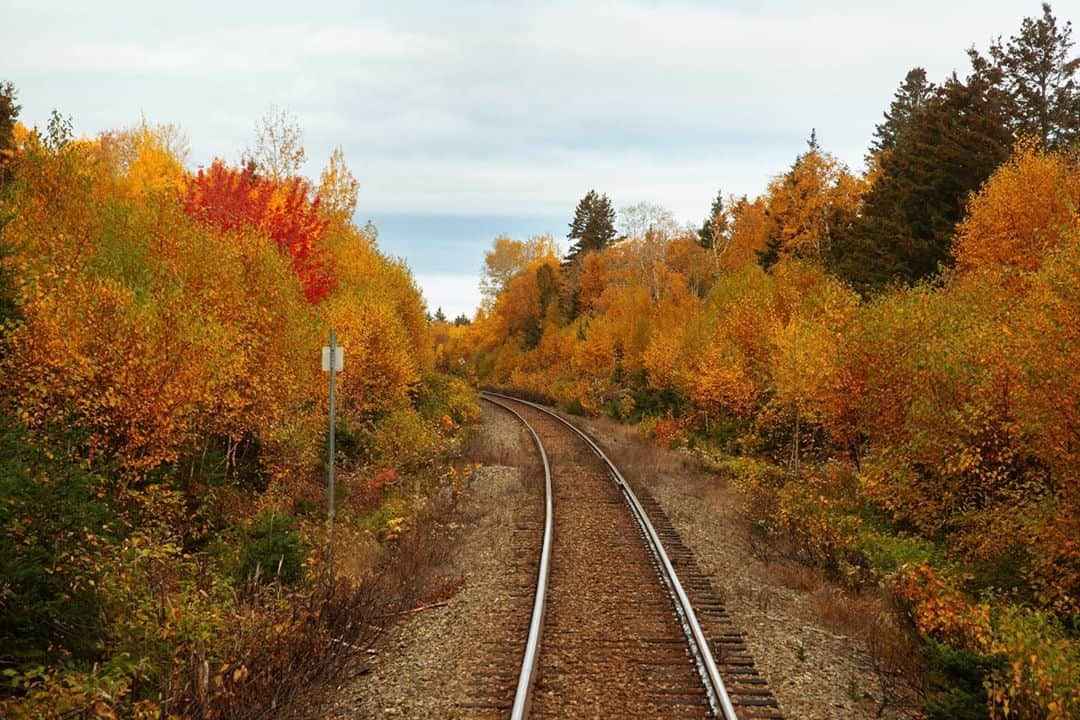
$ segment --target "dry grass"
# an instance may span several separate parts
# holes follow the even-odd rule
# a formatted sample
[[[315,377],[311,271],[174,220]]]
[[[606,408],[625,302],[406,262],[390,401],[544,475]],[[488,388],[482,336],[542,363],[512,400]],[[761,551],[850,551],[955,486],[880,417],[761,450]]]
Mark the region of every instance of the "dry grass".
[[[449,552],[448,532],[439,519],[454,509],[445,503],[434,504],[365,571],[361,583],[339,574],[333,583],[324,576],[312,579],[308,588],[285,596],[280,589],[270,589],[252,598],[249,615],[262,622],[241,623],[231,643],[233,661],[225,667],[213,667],[199,652],[193,653],[188,671],[177,678],[177,700],[169,710],[182,717],[248,718],[304,718],[311,708],[319,706],[319,698],[347,674],[363,672],[366,653],[395,619],[417,606],[445,599],[460,588],[460,580],[443,574]]]
[[[899,615],[879,590],[869,589],[857,593],[832,583],[820,569],[784,561],[771,564],[770,573],[781,584],[808,596],[813,618],[817,624],[834,634],[835,638],[852,639],[865,649],[878,685],[876,715],[882,717],[888,709],[912,711],[919,695],[925,670],[919,645],[899,621]]]
[[[476,433],[469,441],[463,452],[464,456],[486,465],[510,465],[516,459],[517,451],[516,444],[505,438],[497,437],[487,433]]]
[[[823,626],[838,633],[862,637],[867,636],[867,623],[883,608],[880,599],[865,594],[858,595],[832,584],[823,584],[809,594],[816,612],[815,613]]]
[[[804,593],[814,593],[822,589],[828,582],[823,572],[815,568],[789,561],[778,561],[770,564],[770,572],[773,578],[780,584],[791,589]]]
[[[492,421],[486,421],[472,434],[462,450],[462,457],[471,462],[480,463],[487,466],[512,466],[520,468],[527,477],[542,472],[542,464],[531,437],[517,419],[513,417],[513,423],[509,425]],[[485,403],[483,407],[484,416],[489,418],[496,414],[511,417],[505,410]]]

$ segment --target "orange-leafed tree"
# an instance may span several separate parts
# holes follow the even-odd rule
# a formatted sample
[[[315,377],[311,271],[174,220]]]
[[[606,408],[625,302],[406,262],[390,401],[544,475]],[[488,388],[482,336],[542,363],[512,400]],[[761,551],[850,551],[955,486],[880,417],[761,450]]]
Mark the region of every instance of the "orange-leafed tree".
[[[958,272],[969,272],[981,268],[1018,271],[1031,271],[1037,268],[1046,252],[1080,229],[1080,164],[1064,154],[1046,151],[1032,141],[1019,143],[1012,158],[997,170],[971,202],[968,215],[959,226],[953,250]]]
[[[168,185],[180,162],[152,135],[139,132],[123,154],[107,142],[82,142],[55,149],[32,145],[19,163],[24,183],[15,198],[19,212],[3,233],[21,280],[20,305],[25,321],[5,336],[10,351],[3,359],[4,394],[31,428],[71,421],[88,430],[87,451],[116,458],[125,468],[139,473],[178,459],[203,437],[227,440],[230,453],[246,438],[269,446],[287,442],[282,424],[303,425],[295,408],[304,405],[305,373],[292,371],[303,347],[313,342],[304,332],[306,317],[301,287],[284,258],[259,233],[247,228],[228,237],[186,215]]]
[[[864,189],[864,182],[852,173],[835,157],[821,150],[815,137],[811,136],[809,150],[798,157],[789,171],[776,177],[768,186],[765,197],[766,210],[772,224],[765,250],[758,253],[759,260],[766,268],[781,259],[793,257],[822,261],[829,252],[835,237],[851,225],[855,218],[855,212]]]
[[[98,137],[97,146],[108,164],[125,179],[130,193],[137,199],[148,201],[148,196],[155,194],[168,194],[167,202],[175,202],[175,194],[182,189],[186,180],[184,165],[188,155],[188,144],[186,136],[175,124],[151,124],[144,121],[133,127],[104,133]]]
[[[815,266],[804,266],[789,262],[777,266],[776,273],[781,298],[787,301],[785,310],[778,318],[772,336],[773,348],[769,355],[769,375],[773,390],[772,401],[792,418],[793,432],[792,460],[797,469],[799,464],[801,435],[803,428],[812,424],[825,427],[834,441],[848,448],[853,447],[855,429],[851,424],[855,388],[846,376],[847,336],[856,317],[858,298],[853,292]]]
[[[774,225],[774,220],[769,216],[764,198],[757,198],[752,201],[743,196],[731,204],[731,222],[726,245],[718,245],[713,248],[717,255],[717,265],[720,270],[735,271],[750,263],[754,262],[759,253],[764,252]]]
[[[682,389],[699,410],[714,418],[728,414],[749,419],[762,402],[768,387],[768,368],[771,334],[776,324],[779,302],[775,279],[755,264],[751,264],[734,273],[722,275],[712,288],[697,328],[686,336],[689,342],[684,346],[686,369],[686,386]]]
[[[358,202],[359,182],[345,163],[344,153],[341,147],[336,147],[331,153],[326,167],[322,170],[317,194],[320,202],[320,209],[326,217],[343,225],[351,224]]]

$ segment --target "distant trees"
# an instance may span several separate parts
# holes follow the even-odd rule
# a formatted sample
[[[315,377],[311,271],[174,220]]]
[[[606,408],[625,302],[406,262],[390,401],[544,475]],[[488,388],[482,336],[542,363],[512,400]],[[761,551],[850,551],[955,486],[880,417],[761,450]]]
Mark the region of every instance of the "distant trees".
[[[604,249],[616,239],[615,218],[615,210],[608,196],[599,194],[595,190],[591,190],[578,202],[567,238],[573,242],[562,263],[566,276],[567,283],[561,299],[561,304],[564,314],[569,318],[576,318],[580,311],[580,299],[581,291],[579,282],[584,262],[590,254]]]
[[[0,83],[0,186],[6,181],[5,166],[13,154],[14,148],[14,129],[21,107],[16,101],[17,95],[14,85],[10,82]]]
[[[498,235],[493,242],[492,249],[485,253],[483,276],[480,283],[481,292],[487,299],[492,300],[507,287],[509,280],[525,268],[541,258],[558,255],[558,246],[550,235],[534,236],[524,241],[515,240],[506,235]]]
[[[658,204],[646,202],[641,202],[621,209],[619,215],[619,227],[621,231],[621,243],[625,243],[624,264],[633,265],[635,277],[643,279],[654,299],[658,299],[663,285],[663,269],[668,262],[671,245],[681,231],[672,213]]]
[[[254,162],[260,173],[269,176],[273,181],[280,182],[298,175],[306,157],[303,141],[303,133],[294,115],[286,109],[272,105],[261,119],[255,124],[256,136],[254,146],[247,151],[247,159]]]
[[[355,213],[358,200],[359,182],[345,163],[343,149],[339,146],[332,151],[327,165],[321,172],[317,194],[319,198],[322,212],[325,216],[333,219],[342,224],[350,223]]]
[[[15,141],[14,136],[15,125],[21,108],[16,102],[17,94],[13,84],[7,82],[0,84],[0,190],[2,190],[8,178],[7,166],[14,154]],[[0,243],[0,328],[2,328],[7,320],[17,315],[17,305],[15,293],[13,272],[3,263],[7,252],[3,243]],[[11,219],[8,214],[0,210],[0,233]]]
[[[472,321],[464,312],[450,320],[440,305],[436,310],[434,314],[428,313],[427,317],[429,323],[437,323],[444,326],[449,325],[456,327],[464,327],[470,325]],[[433,332],[438,332],[438,330],[433,330]]]
[[[651,235],[670,237],[677,231],[678,225],[672,213],[662,206],[648,202],[639,203],[624,207],[619,211],[618,220],[619,229],[623,238],[645,238]]]
[[[703,249],[714,250],[720,244],[720,240],[726,233],[729,225],[728,212],[722,192],[718,190],[717,194],[712,202],[708,216],[704,219],[698,233],[698,243]]]
[[[17,102],[17,93],[14,86],[11,82],[0,83],[0,161],[9,156],[13,151],[14,141],[13,135],[15,126],[21,107]]]

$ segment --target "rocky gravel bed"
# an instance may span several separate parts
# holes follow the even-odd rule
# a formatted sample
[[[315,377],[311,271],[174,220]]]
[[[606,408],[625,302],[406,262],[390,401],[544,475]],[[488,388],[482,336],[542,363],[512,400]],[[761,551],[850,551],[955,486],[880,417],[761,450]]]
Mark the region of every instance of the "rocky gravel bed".
[[[471,479],[467,494],[447,523],[453,530],[453,550],[441,575],[462,577],[461,590],[445,603],[408,614],[391,627],[359,667],[353,679],[325,694],[326,700],[308,713],[307,718],[503,718],[509,714],[504,700],[493,702],[515,678],[516,670],[506,659],[520,653],[508,643],[522,643],[532,599],[527,587],[536,575],[522,558],[533,553],[521,545],[534,531],[525,518],[536,518],[540,483],[534,448],[528,435],[503,412],[485,405],[485,420],[472,444],[471,456],[486,463]],[[659,449],[637,435],[635,430],[605,420],[575,420],[601,443],[629,481],[647,490],[661,507],[720,595],[786,718],[830,719],[919,718],[910,689],[903,690],[878,715],[883,690],[864,634],[846,631],[845,622],[858,623],[863,615],[887,611],[878,600],[854,596],[813,571],[776,557],[764,557],[741,510],[741,498],[723,479],[704,471],[689,452]],[[485,682],[497,684],[494,696]]]
[[[662,507],[685,544],[693,551],[701,568],[710,579],[741,632],[761,674],[766,679],[786,717],[813,720],[824,719],[919,718],[911,689],[905,689],[878,714],[882,696],[880,677],[875,670],[866,639],[842,627],[849,616],[854,625],[864,622],[866,614],[888,612],[880,600],[856,596],[830,582],[815,571],[781,559],[761,560],[748,523],[740,510],[742,500],[725,480],[700,468],[700,462],[686,451],[668,450],[650,445],[630,428],[601,419],[574,419],[600,442],[630,483],[644,487]]]
[[[485,421],[470,445],[479,460],[512,462],[522,458],[525,469],[496,463],[483,466],[473,477],[455,516],[446,521],[454,526],[454,549],[444,574],[462,577],[462,589],[444,605],[416,611],[392,626],[374,648],[357,677],[327,695],[326,704],[312,716],[337,719],[378,718],[421,718],[426,719],[506,716],[506,712],[493,708],[468,706],[477,692],[477,675],[506,664],[504,642],[517,640],[513,626],[527,619],[531,598],[521,598],[520,579],[513,570],[517,562],[514,537],[519,519],[536,514],[527,504],[536,497],[529,464],[534,453],[530,438],[512,422],[494,413],[501,412],[484,406]]]

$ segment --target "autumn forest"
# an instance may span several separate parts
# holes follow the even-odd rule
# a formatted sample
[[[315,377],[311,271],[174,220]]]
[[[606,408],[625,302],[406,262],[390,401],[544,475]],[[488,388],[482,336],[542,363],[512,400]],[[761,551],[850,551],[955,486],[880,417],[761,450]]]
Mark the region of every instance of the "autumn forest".
[[[311,688],[338,681],[381,631],[381,619],[440,600],[415,583],[436,540],[429,529],[467,493],[477,466],[463,451],[481,420],[479,389],[488,388],[631,428],[647,442],[680,451],[734,489],[757,540],[849,592],[883,598],[918,659],[918,692],[908,718],[1080,718],[1080,61],[1069,22],[1045,6],[983,50],[971,49],[968,69],[942,78],[915,67],[900,82],[866,150],[865,168],[853,170],[828,151],[829,128],[807,128],[806,148],[755,197],[720,193],[692,227],[654,203],[621,206],[598,187],[567,211],[567,236],[497,237],[483,259],[482,304],[475,316],[449,320],[426,304],[407,264],[380,250],[378,228],[356,222],[359,184],[337,149],[316,179],[300,175],[306,151],[294,116],[275,108],[261,118],[242,162],[191,167],[181,128],[145,122],[81,138],[60,110],[43,129],[20,123],[20,88],[0,84],[0,702],[4,717],[290,717]],[[317,355],[332,328],[347,354],[336,388],[336,516],[332,556],[327,535],[327,381]]]

